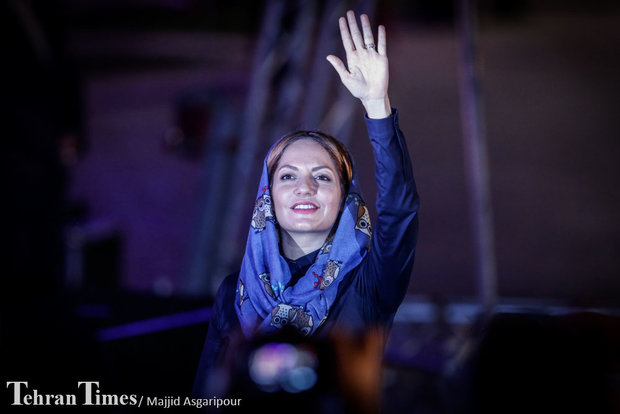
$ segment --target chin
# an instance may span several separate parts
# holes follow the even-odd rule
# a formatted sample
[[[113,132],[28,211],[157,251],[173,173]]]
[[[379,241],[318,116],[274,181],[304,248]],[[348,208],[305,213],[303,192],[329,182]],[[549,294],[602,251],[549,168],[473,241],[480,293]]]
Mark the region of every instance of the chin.
[[[307,226],[295,226],[295,227],[292,231],[299,233],[308,233],[321,232],[322,230],[313,227]]]
[[[295,225],[286,229],[285,230],[290,233],[325,233],[329,231],[329,229],[325,229],[321,227],[305,225],[301,224],[303,225]]]

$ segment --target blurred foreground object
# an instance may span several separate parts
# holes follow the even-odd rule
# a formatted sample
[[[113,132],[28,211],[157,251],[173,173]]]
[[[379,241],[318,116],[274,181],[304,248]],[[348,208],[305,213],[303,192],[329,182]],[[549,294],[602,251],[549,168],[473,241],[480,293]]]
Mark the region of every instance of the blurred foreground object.
[[[212,383],[227,384],[221,391],[229,398],[243,398],[243,405],[231,408],[235,412],[260,412],[275,407],[291,409],[299,413],[379,413],[381,401],[382,355],[385,337],[381,330],[372,330],[361,336],[355,336],[342,332],[330,338],[308,338],[293,330],[284,329],[279,333],[250,342],[243,342],[237,345],[238,352],[229,352],[230,360],[224,361],[220,377],[213,379]]]

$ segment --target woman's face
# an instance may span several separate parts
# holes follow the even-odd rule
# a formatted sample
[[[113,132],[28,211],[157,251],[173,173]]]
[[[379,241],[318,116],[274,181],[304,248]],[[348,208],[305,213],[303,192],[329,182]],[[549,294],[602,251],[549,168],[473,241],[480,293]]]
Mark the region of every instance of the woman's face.
[[[299,233],[313,233],[324,240],[328,235],[338,215],[343,195],[340,181],[335,163],[324,148],[316,142],[310,139],[301,139],[289,145],[284,151],[275,170],[271,187],[271,191],[276,217],[281,229],[285,231],[292,237]]]

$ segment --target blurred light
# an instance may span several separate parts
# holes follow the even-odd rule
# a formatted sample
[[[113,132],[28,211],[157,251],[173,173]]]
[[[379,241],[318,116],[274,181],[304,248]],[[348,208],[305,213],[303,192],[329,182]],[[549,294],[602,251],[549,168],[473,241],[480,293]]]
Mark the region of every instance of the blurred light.
[[[286,380],[282,384],[285,391],[292,393],[302,392],[310,389],[317,383],[317,375],[314,369],[306,366],[294,367],[288,374]]]
[[[252,353],[249,360],[249,373],[250,377],[260,389],[266,392],[276,392],[282,390],[291,393],[303,392],[312,388],[317,383],[317,375],[316,371],[317,359],[316,355],[308,349],[286,343],[267,343]]]

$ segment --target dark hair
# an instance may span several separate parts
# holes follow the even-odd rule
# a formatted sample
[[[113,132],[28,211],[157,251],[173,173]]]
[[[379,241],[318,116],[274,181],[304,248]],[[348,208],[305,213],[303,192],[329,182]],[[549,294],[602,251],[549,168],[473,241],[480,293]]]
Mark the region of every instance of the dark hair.
[[[338,174],[343,191],[343,195],[346,195],[353,178],[353,164],[349,152],[343,144],[331,135],[318,131],[299,130],[288,134],[281,138],[273,147],[267,159],[267,167],[270,186],[273,180],[273,176],[284,151],[294,142],[305,139],[309,139],[316,142],[324,148],[336,165]]]

